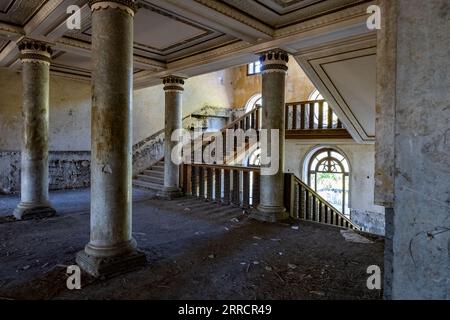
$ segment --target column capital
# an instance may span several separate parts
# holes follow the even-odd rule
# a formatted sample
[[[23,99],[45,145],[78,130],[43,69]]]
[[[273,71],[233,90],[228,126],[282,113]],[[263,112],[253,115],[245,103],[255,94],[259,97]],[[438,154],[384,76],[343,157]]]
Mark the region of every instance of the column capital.
[[[133,17],[137,11],[137,6],[134,0],[89,0],[89,5],[92,11],[102,10],[110,8],[114,9],[118,9],[122,10],[126,12]]]
[[[260,61],[262,65],[261,70],[262,74],[267,73],[277,72],[286,73],[288,69],[287,63],[289,62],[289,58],[288,53],[283,50],[279,49],[273,49],[268,51],[260,53]]]
[[[185,91],[183,87],[185,82],[184,79],[186,79],[178,76],[170,75],[168,76],[163,78],[164,90],[167,92],[180,92]]]
[[[22,38],[17,44],[21,54],[20,57],[22,63],[37,63],[50,64],[53,51],[49,43],[29,38]]]

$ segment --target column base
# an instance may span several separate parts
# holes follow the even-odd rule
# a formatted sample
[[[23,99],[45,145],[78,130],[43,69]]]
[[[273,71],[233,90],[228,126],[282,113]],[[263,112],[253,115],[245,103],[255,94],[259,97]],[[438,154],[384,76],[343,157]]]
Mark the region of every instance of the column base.
[[[137,250],[122,255],[110,257],[97,257],[87,254],[84,250],[77,253],[76,260],[77,265],[83,270],[92,276],[96,278],[108,279],[118,275],[134,271],[144,266],[147,262],[145,254]]]
[[[258,205],[257,210],[253,210],[251,214],[250,213],[250,218],[252,218],[259,221],[270,222],[276,222],[283,221],[289,218],[289,214],[284,207],[272,206]]]
[[[183,196],[183,192],[178,188],[166,188],[165,186],[165,188],[157,193],[157,197],[162,198],[160,199],[172,200]]]
[[[57,212],[50,205],[46,204],[42,204],[24,203],[22,201],[14,211],[14,217],[19,220],[40,219],[55,216]]]

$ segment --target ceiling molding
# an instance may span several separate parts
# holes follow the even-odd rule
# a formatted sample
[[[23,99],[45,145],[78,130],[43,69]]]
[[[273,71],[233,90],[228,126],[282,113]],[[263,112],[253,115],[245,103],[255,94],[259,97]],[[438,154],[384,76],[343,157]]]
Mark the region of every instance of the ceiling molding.
[[[356,111],[360,106],[350,105],[342,92],[327,72],[326,65],[352,60],[357,61],[358,58],[376,55],[376,34],[362,35],[364,36],[355,37],[338,42],[329,43],[318,47],[306,49],[297,53],[295,58],[305,72],[316,87],[332,107],[334,111],[344,124],[354,139],[360,143],[374,143],[375,139],[374,133],[368,133],[367,128],[367,124],[363,125],[367,119],[361,119]],[[362,106],[371,110],[375,111],[375,105]],[[374,121],[374,117],[367,120]]]
[[[274,29],[271,27],[255,19],[248,14],[245,14],[222,2],[214,0],[193,0],[231,18],[237,21],[253,28],[267,35],[272,37],[274,34]]]

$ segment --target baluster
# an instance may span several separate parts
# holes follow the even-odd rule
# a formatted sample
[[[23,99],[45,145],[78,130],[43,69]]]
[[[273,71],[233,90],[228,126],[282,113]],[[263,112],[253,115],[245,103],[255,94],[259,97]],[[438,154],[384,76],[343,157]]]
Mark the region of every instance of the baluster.
[[[322,101],[318,103],[319,114],[318,115],[318,129],[323,129],[323,126],[324,106]]]
[[[192,166],[190,166],[192,174],[191,177],[191,195],[195,197],[198,197],[198,182],[199,172],[198,167]]]
[[[256,110],[254,110],[251,114],[251,127],[252,129],[256,129]]]
[[[305,104],[301,104],[300,107],[301,108],[300,113],[300,129],[303,130],[305,129],[305,121],[306,117],[305,116],[306,112],[306,108]]]
[[[338,119],[337,126],[337,128],[341,129],[342,127],[343,129],[343,125],[341,121],[341,120]]]
[[[228,169],[224,169],[224,175],[223,180],[224,178],[223,187],[224,193],[223,200],[223,204],[228,205],[230,202],[230,191],[231,185],[230,170]]]
[[[328,106],[328,116],[327,123],[328,121],[327,127],[328,129],[332,129],[333,127],[333,111],[329,104]]]
[[[289,130],[289,111],[291,106],[290,105],[286,105],[285,108],[285,129],[288,130]]]
[[[295,219],[299,219],[300,216],[299,211],[299,206],[300,200],[299,202],[300,192],[300,188],[298,183],[294,183],[293,187],[294,189],[294,206],[293,210],[294,216]]]
[[[305,211],[306,213],[305,204],[305,191],[302,185],[299,184],[299,218],[302,219],[306,220],[306,216]]]
[[[292,106],[293,110],[292,111],[292,130],[296,130],[297,128],[297,106],[296,104]]]
[[[314,129],[314,118],[315,108],[315,104],[313,103],[309,103],[309,124],[308,129]]]
[[[252,200],[252,207],[254,208],[258,207],[257,206],[260,202],[260,172],[256,171],[254,171],[253,174],[253,181]]]
[[[233,170],[232,173],[233,177],[233,181],[232,200],[232,204],[238,206],[240,205],[240,180],[240,172],[237,170]]]
[[[325,219],[324,220],[323,211],[323,206],[321,202],[320,201],[319,199],[318,204],[319,210],[318,208],[319,216],[319,222],[323,223]]]
[[[208,168],[206,169],[207,175],[206,181],[207,183],[207,195],[206,197],[207,201],[212,201],[213,199],[213,188],[214,184],[213,179],[214,175],[213,174],[213,170],[212,168]]]
[[[222,169],[217,168],[216,170],[215,168],[215,189],[214,196],[215,202],[221,202],[222,200]]]
[[[261,108],[257,108],[256,111],[256,127],[258,131],[261,127],[261,118],[260,120],[261,114]]]
[[[311,213],[310,209],[311,211],[310,195],[308,190],[306,190],[305,193],[305,220],[310,220],[311,214]]]
[[[183,186],[184,192],[187,196],[191,196],[192,195],[191,182],[192,178],[191,177],[192,170],[190,165],[185,164],[185,165],[182,166],[183,170]]]
[[[317,209],[316,196],[314,195],[312,195],[312,221],[317,221]]]
[[[204,168],[200,167],[199,170],[199,198],[204,199],[205,197],[205,175]]]
[[[328,207],[326,204],[324,207],[324,218],[325,218],[324,222],[327,224],[329,224],[329,215],[328,217],[329,213]]]
[[[243,174],[243,207],[244,209],[248,209],[250,206],[250,176],[248,171],[244,171]]]

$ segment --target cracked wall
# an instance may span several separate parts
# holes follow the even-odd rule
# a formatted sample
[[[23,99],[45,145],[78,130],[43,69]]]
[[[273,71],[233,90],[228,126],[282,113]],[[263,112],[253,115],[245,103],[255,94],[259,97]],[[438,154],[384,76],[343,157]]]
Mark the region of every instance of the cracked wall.
[[[399,0],[395,3],[386,0],[381,2],[386,16],[390,18],[381,34],[396,34],[395,38],[391,36],[380,38],[378,67],[393,71],[388,79],[379,74],[379,84],[385,82],[387,90],[378,92],[380,104],[377,109],[380,119],[389,119],[384,124],[387,128],[378,134],[379,142],[392,143],[394,155],[378,150],[379,164],[386,163],[385,171],[380,173],[390,181],[385,189],[381,188],[379,194],[381,199],[389,203],[389,197],[393,199],[392,208],[388,208],[386,217],[385,294],[387,298],[400,299],[450,299],[450,134],[450,46],[450,36],[448,22],[450,18],[450,5],[448,0]],[[383,170],[383,166],[379,165],[379,170]],[[383,187],[382,182],[376,187]]]

